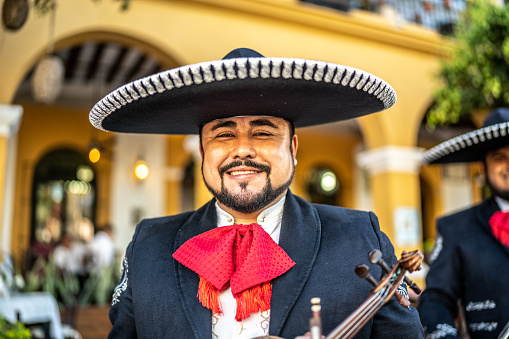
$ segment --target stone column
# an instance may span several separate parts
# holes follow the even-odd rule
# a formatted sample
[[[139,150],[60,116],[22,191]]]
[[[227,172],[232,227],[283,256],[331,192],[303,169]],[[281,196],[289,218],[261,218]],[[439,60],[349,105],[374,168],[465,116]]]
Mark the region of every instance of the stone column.
[[[21,120],[23,111],[22,106],[16,105],[0,105],[0,214],[1,218],[0,231],[0,247],[2,250],[0,256],[4,253],[9,253],[11,249],[12,223],[13,211],[14,189],[16,170],[17,134]]]
[[[420,160],[423,149],[411,147],[391,146],[385,146],[358,153],[356,160],[360,168],[368,171],[370,188],[374,210],[379,219],[381,228],[391,240],[395,248],[395,252],[398,258],[403,250],[410,251],[416,249],[422,250],[422,229],[420,214],[420,187],[419,178]]]

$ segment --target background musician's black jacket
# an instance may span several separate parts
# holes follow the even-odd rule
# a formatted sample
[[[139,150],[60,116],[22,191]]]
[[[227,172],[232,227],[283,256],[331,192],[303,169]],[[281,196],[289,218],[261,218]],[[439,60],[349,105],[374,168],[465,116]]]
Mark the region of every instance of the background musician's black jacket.
[[[372,287],[368,282],[355,276],[354,269],[357,264],[366,263],[377,280],[382,276],[381,268],[368,262],[367,255],[371,249],[380,249],[389,265],[396,261],[393,248],[388,238],[380,230],[376,216],[372,213],[351,210],[338,207],[310,204],[289,192],[286,198],[279,244],[297,264],[287,272],[273,281],[273,292],[271,301],[270,334],[289,339],[309,331],[310,298],[321,297],[324,334],[327,334],[367,298]],[[174,260],[171,255],[179,246],[192,237],[216,227],[216,213],[213,200],[196,211],[162,218],[141,221],[126,252],[126,272],[115,294],[115,303],[109,311],[113,327],[108,338],[190,338],[211,339],[211,312],[199,303],[197,296],[199,278],[196,274]],[[404,308],[393,298],[359,334],[357,338],[411,339],[424,337],[416,308]]]
[[[494,236],[489,225],[489,219],[499,208],[494,198],[489,198],[480,204],[455,214],[441,218],[437,220],[437,238],[433,255],[437,258],[432,262],[426,281],[426,289],[420,297],[419,311],[423,326],[427,329],[426,333],[435,333],[437,338],[456,338],[455,334],[443,335],[448,332],[458,314],[457,301],[460,300],[465,314],[468,329],[471,339],[496,338],[509,319],[509,249],[498,241]]]

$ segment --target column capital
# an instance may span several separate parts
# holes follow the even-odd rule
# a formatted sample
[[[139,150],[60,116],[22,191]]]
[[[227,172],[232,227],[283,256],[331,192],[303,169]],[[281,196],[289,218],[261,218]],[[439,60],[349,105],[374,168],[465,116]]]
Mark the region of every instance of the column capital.
[[[6,105],[0,104],[0,136],[8,137],[13,134],[17,133],[20,124],[23,111],[22,106],[18,105]]]
[[[425,149],[423,148],[388,145],[374,149],[360,152],[356,155],[356,162],[362,169],[366,169],[371,174],[379,174],[388,172],[399,173],[418,174],[421,164],[421,155]]]

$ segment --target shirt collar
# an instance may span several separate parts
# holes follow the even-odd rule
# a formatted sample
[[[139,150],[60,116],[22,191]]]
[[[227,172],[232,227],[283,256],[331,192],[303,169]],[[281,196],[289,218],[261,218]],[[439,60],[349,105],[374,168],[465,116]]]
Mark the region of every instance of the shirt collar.
[[[501,198],[497,196],[496,195],[495,200],[501,211],[505,212],[509,211],[509,203],[508,201]]]
[[[285,195],[278,203],[264,210],[258,215],[257,222],[269,235],[281,224],[282,215],[283,217],[284,204],[286,197]],[[234,224],[234,218],[228,213],[221,208],[216,201],[217,225],[218,227],[232,225]]]

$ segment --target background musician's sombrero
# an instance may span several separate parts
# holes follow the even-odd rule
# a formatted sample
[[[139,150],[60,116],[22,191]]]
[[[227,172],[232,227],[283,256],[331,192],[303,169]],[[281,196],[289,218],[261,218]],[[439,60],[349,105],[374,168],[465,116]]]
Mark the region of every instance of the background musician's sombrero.
[[[265,57],[252,49],[241,48],[233,51],[220,60],[189,65],[165,71],[134,81],[119,88],[107,95],[94,106],[89,115],[91,123],[97,128],[109,131],[135,133],[178,134],[194,134],[199,132],[200,126],[215,119],[237,116],[262,115],[281,117],[293,122],[296,127],[310,126],[349,119],[384,110],[392,106],[396,100],[396,93],[390,85],[378,77],[358,69],[331,63],[302,59]]]
[[[482,128],[466,133],[448,140],[434,147],[423,153],[422,160],[423,164],[436,164],[480,161],[488,151],[496,149],[509,144],[509,108],[497,108],[490,112],[483,124]]]

